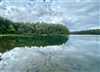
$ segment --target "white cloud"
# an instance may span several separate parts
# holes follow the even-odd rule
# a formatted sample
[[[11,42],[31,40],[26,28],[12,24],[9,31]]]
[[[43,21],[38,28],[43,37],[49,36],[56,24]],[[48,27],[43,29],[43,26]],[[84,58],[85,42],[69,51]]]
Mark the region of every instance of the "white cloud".
[[[99,5],[99,1],[97,0],[93,1],[93,0],[64,0],[65,1],[59,0],[40,0],[42,1],[35,0],[37,1],[33,0],[23,0],[25,1],[21,0],[19,1],[17,0],[4,0],[0,2],[0,6],[2,13],[1,11],[1,16],[7,17],[7,18],[12,20],[15,21],[28,21],[35,22],[40,21],[56,23],[60,23],[67,26],[70,30],[74,30],[87,29],[95,27],[100,28],[98,27],[99,25],[99,8],[100,10]]]
[[[33,11],[32,12],[33,15],[36,16],[41,17],[41,16],[49,14],[49,12],[45,9],[44,8],[39,6],[35,6]]]

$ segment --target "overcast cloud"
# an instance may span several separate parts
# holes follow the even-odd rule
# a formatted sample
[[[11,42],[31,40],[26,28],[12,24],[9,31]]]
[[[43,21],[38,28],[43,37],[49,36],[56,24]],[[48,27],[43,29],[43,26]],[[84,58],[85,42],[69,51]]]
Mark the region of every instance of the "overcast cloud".
[[[93,29],[100,28],[99,25],[100,25],[99,20],[100,22],[100,12],[99,14],[100,8],[100,4],[99,6],[100,0],[62,0],[64,1],[60,0],[0,0],[0,16],[2,16],[14,21],[23,21],[28,22],[26,21],[35,22],[39,21],[43,22],[42,21],[50,23],[60,23],[67,26],[68,27],[70,31],[80,30]]]

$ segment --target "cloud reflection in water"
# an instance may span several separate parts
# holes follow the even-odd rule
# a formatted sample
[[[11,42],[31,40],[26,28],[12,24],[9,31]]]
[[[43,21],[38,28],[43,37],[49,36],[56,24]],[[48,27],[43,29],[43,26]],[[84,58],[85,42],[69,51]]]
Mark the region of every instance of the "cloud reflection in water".
[[[0,65],[3,65],[1,66],[0,67],[1,71],[6,72],[6,71],[13,72],[18,72],[16,71],[21,72],[60,72],[58,71],[63,72],[61,71],[66,72],[76,72],[74,71],[78,72],[82,71],[86,72],[90,72],[94,71],[97,72],[99,71],[99,67],[100,61],[99,59],[100,55],[98,49],[99,51],[99,46],[98,48],[99,43],[97,42],[92,42],[78,39],[79,38],[75,39],[74,37],[76,36],[71,36],[68,42],[62,45],[56,46],[58,45],[52,46],[40,47],[40,48],[36,46],[27,47],[27,46],[20,48],[22,47],[16,47],[13,49],[7,52],[6,52],[2,55],[2,59]]]

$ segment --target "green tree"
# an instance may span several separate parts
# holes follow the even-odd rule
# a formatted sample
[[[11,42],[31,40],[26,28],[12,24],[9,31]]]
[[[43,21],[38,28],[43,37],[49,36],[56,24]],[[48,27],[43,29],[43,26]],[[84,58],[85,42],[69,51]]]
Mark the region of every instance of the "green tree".
[[[24,29],[22,28],[18,28],[17,33],[19,34],[23,34],[24,33]]]
[[[68,28],[60,24],[47,23],[43,22],[39,23],[41,22],[32,23],[28,22],[24,23],[26,22],[14,22],[2,17],[0,17],[0,33],[3,34],[24,34],[22,33],[27,34],[45,34],[50,35],[59,34],[63,34],[68,35],[69,33],[69,32]],[[98,33],[98,32],[99,31],[95,32]]]
[[[6,29],[5,25],[1,25],[0,28],[0,34],[5,34],[6,33]]]
[[[15,33],[16,31],[13,25],[11,24],[10,24],[8,29],[8,33],[11,33],[9,34],[13,33],[12,34]]]

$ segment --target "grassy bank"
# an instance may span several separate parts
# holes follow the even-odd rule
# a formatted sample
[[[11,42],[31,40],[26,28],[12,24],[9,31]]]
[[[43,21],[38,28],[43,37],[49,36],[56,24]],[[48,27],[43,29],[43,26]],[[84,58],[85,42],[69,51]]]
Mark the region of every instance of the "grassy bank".
[[[66,36],[68,35],[60,34],[48,34],[50,35],[46,34],[0,34],[0,36],[29,36],[27,35],[36,36]]]

